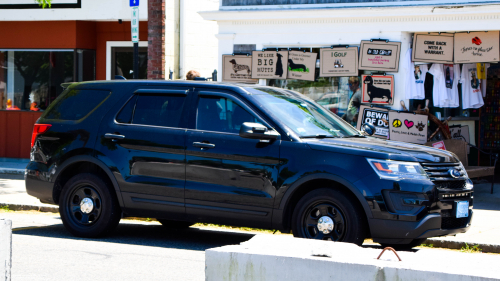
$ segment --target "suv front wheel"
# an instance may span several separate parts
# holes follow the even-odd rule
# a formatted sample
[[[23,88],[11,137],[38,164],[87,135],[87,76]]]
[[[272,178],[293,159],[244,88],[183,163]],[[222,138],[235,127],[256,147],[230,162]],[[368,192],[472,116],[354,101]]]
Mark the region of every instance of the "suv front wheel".
[[[295,237],[332,241],[347,242],[361,245],[365,239],[366,233],[366,223],[362,211],[359,207],[355,205],[350,196],[341,191],[328,188],[321,188],[310,192],[300,199],[295,208],[292,218],[292,230]]]
[[[59,202],[59,206],[61,218],[66,229],[75,236],[92,238],[95,237],[103,236],[113,230],[118,224],[121,218],[121,211],[115,195],[110,190],[103,179],[96,175],[88,173],[83,173],[74,176],[64,185]]]

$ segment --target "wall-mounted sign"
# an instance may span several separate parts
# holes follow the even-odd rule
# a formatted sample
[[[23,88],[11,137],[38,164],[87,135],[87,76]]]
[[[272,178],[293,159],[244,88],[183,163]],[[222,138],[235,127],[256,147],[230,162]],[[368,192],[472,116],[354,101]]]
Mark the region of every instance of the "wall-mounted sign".
[[[336,48],[326,48],[320,49],[320,77],[327,77],[350,76],[358,76],[358,47],[340,47]]]
[[[441,34],[435,33],[415,33],[413,41],[412,61],[417,62],[425,62],[446,64],[447,63],[453,63],[454,39],[454,35],[445,33]]]
[[[359,67],[360,70],[377,70],[391,72],[398,72],[399,66],[400,54],[401,46],[401,42],[372,41],[361,41]]]
[[[460,126],[451,126],[449,127],[451,136],[454,139],[459,139],[463,140],[468,143],[470,143],[469,126],[467,125],[462,125]],[[469,155],[470,151],[470,147],[471,146],[467,145],[467,152]]]
[[[257,79],[286,79],[287,77],[288,51],[252,51],[252,78]]]
[[[484,32],[456,33],[454,43],[454,63],[466,63],[489,62],[499,61],[500,48],[499,39],[499,31],[490,31]]]
[[[387,139],[389,130],[389,126],[388,124],[389,118],[388,116],[389,112],[387,109],[379,108],[374,107],[372,108],[368,106],[361,105],[360,107],[357,124],[357,129],[360,130],[362,124],[369,123],[373,124],[377,130],[373,136],[382,138]]]
[[[390,140],[400,141],[421,144],[425,144],[427,141],[427,125],[428,119],[427,115],[421,115],[417,114],[391,111],[389,113]]]
[[[287,79],[294,79],[311,81],[315,81],[315,70],[317,57],[317,53],[306,52],[296,51],[290,51],[288,59],[288,72]]]
[[[393,104],[394,84],[394,75],[361,75],[362,93],[362,103],[385,104]]]
[[[254,83],[258,83],[258,80],[252,78],[252,57],[243,55],[223,55],[222,58],[223,70],[222,81],[231,82]]]

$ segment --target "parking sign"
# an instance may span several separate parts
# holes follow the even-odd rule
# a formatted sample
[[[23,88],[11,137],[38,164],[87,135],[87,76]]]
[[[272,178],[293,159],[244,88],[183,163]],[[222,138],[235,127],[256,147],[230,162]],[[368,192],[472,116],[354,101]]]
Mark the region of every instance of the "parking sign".
[[[130,0],[130,7],[135,7],[139,6],[139,0]]]
[[[132,10],[131,29],[132,38],[132,42],[137,43],[139,42],[139,9],[138,7],[134,7]]]

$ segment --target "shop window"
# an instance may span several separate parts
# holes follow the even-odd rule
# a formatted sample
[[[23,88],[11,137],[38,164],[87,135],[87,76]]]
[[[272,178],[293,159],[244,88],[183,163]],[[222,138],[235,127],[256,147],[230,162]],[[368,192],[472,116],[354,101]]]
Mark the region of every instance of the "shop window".
[[[112,47],[112,66],[111,77],[115,77],[116,75],[125,77],[127,79],[133,79],[133,47]],[[139,79],[147,79],[147,54],[148,50],[147,47],[139,47]]]

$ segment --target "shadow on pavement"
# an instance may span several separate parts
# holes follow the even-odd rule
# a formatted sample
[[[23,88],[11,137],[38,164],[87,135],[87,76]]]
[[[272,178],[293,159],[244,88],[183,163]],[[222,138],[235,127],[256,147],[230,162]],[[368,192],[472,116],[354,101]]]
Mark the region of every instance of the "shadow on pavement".
[[[229,245],[238,244],[248,240],[254,236],[254,234],[238,233],[236,232],[191,228],[179,230],[168,229],[160,225],[129,224],[125,223],[121,223],[111,234],[106,237],[93,239],[74,237],[66,230],[62,224],[44,227],[27,229],[20,229],[13,232],[14,235],[25,235],[54,238],[61,238],[87,241],[104,242],[145,246],[159,247],[202,251],[211,248]]]

